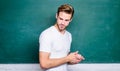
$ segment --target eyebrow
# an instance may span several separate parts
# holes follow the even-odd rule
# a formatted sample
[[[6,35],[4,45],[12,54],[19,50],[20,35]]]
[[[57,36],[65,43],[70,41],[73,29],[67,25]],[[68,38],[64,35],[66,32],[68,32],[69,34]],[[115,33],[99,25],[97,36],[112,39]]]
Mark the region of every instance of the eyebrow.
[[[70,19],[65,19],[65,21],[70,21]],[[59,17],[62,21],[64,19],[60,17]]]

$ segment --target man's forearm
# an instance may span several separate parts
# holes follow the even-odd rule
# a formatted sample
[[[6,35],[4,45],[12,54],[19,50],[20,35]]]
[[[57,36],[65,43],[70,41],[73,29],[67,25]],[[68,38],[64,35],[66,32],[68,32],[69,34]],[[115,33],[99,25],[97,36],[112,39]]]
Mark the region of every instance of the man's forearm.
[[[45,61],[46,60],[42,61],[40,62],[42,62],[41,65],[42,68],[46,69],[58,66],[69,62],[69,59],[66,57],[62,57],[64,58],[55,58],[49,59]]]

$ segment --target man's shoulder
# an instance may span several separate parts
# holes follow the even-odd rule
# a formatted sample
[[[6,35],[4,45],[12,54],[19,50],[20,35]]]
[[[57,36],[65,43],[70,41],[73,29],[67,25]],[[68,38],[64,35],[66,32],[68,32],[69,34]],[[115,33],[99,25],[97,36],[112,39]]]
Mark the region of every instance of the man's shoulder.
[[[51,31],[53,30],[53,26],[50,27],[44,30],[41,34],[41,35],[44,34],[48,35],[52,33]]]
[[[66,29],[66,33],[71,36],[72,34],[68,31]]]

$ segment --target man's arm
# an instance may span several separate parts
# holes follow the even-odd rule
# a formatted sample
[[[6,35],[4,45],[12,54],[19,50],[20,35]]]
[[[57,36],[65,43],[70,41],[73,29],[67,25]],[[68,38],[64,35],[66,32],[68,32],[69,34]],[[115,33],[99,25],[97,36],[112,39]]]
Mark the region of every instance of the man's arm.
[[[48,58],[50,57],[50,53],[44,52],[40,51],[42,52],[39,52],[39,59],[41,68],[46,69],[54,67],[67,63],[75,60],[76,59],[76,55],[75,54],[77,53],[71,53],[67,56],[62,58]]]

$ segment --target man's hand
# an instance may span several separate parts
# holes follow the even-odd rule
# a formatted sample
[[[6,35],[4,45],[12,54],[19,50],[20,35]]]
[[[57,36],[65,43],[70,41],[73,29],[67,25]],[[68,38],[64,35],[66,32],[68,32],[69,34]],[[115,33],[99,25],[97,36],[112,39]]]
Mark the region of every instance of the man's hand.
[[[80,62],[85,59],[82,55],[78,54],[78,51],[77,51],[73,53],[75,57],[68,63],[72,64],[76,64]]]

